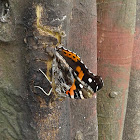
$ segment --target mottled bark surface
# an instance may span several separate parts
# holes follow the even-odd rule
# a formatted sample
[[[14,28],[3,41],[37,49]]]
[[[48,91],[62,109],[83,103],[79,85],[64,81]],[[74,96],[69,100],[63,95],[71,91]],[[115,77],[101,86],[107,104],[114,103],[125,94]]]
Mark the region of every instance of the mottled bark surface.
[[[116,0],[118,1],[111,0],[107,1],[97,0],[98,28],[97,30],[98,34],[98,40],[98,74],[102,76],[104,80],[105,85],[103,89],[98,95],[98,112],[99,134],[99,140],[107,139],[116,140],[122,140],[122,135],[124,123],[126,108],[128,91],[131,62],[133,46],[133,37],[135,26],[135,17],[136,1],[126,0]]]
[[[47,80],[43,77],[39,71],[39,68],[45,71],[49,79],[51,79],[51,69],[52,59],[45,51],[45,46],[54,47],[60,44],[78,53],[92,72],[96,73],[97,65],[96,31],[96,0],[84,1],[63,1],[65,0],[55,1],[47,0],[40,3],[33,1],[15,1],[11,0],[9,4],[8,1],[1,0],[2,5],[0,8],[1,12],[0,23],[1,28],[0,37],[0,92],[1,101],[0,102],[0,118],[1,122],[0,135],[2,139],[34,140],[38,139],[45,140],[87,140],[92,139],[97,140],[98,135],[98,131],[96,107],[96,96],[87,100],[72,100],[68,98],[61,101],[55,97],[53,93],[48,97],[39,90],[34,88],[34,85],[42,85],[48,92],[50,88],[50,85]]]
[[[138,0],[137,0],[136,23],[136,29],[134,41],[134,46],[132,58],[132,62],[131,71],[129,87],[128,98],[127,109],[125,123],[123,136],[123,140],[139,140],[140,138],[140,108],[139,110],[140,104],[140,46],[139,48],[140,40],[140,23],[139,19],[140,15],[140,1]]]
[[[38,139],[47,140],[57,140],[62,139],[64,140],[71,139],[70,131],[69,108],[69,103],[66,98],[66,100],[60,100],[54,96],[54,90],[50,96],[46,96],[42,91],[33,87],[38,86],[44,87],[45,91],[49,92],[50,86],[48,81],[39,70],[40,69],[45,72],[49,79],[52,80],[51,74],[52,62],[53,57],[50,57],[46,51],[46,48],[49,47],[51,48],[61,44],[65,44],[66,40],[66,37],[62,38],[61,33],[67,34],[67,24],[69,23],[69,19],[71,7],[69,1],[55,1],[47,0],[40,3],[34,3],[31,9],[32,13],[31,14],[31,18],[26,17],[27,23],[31,22],[29,28],[27,28],[26,40],[28,50],[27,53],[27,60],[29,63],[29,71],[28,75],[29,85],[30,89],[29,90],[30,103],[31,103],[30,107],[32,112],[33,119],[36,125],[36,128]]]
[[[5,1],[7,0],[1,0],[0,3],[0,139],[5,140],[14,140],[19,139],[17,140],[36,139],[37,137],[36,132],[34,129],[34,125],[32,122],[31,113],[29,107],[27,96],[27,90],[25,74],[25,57],[24,55],[26,46],[23,40],[25,33],[23,22],[23,16],[25,9],[31,6],[31,2],[30,4],[28,0],[21,1],[17,0]]]

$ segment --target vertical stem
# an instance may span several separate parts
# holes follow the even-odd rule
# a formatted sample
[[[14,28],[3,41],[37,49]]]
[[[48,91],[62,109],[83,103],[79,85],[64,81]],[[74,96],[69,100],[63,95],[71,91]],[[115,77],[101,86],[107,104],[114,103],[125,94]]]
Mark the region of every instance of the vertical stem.
[[[133,139],[139,139],[140,137],[140,126],[138,122],[140,122],[140,111],[139,107],[140,103],[140,85],[139,87],[140,81],[140,54],[140,46],[139,48],[140,40],[140,35],[139,37],[140,31],[140,23],[139,18],[140,14],[140,5],[139,7],[140,0],[137,0],[136,23],[136,29],[135,27],[136,33],[135,31],[134,45],[132,58],[132,62],[131,71],[129,87],[128,100],[126,116],[125,124],[124,129],[123,138],[124,140]]]
[[[113,0],[107,1],[97,0],[98,9],[97,7],[98,15],[98,31],[97,29],[98,35],[98,73],[103,76],[104,81],[105,85],[102,91],[98,95],[98,111],[99,133],[99,140],[105,139],[122,140],[122,135],[124,123],[126,108],[128,93],[129,79],[131,64],[132,53],[133,47],[133,43],[135,24],[136,2],[136,0],[133,1],[129,0],[119,0],[115,1]]]

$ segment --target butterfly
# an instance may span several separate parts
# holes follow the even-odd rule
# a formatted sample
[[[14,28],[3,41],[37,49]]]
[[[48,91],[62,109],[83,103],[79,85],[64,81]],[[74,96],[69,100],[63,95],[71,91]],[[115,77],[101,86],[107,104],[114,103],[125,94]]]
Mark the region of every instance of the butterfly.
[[[104,84],[102,79],[100,76],[96,75],[95,75],[91,72],[88,69],[79,56],[75,53],[71,51],[64,48],[65,47],[59,46],[61,47],[56,47],[54,51],[54,56],[52,68],[52,77],[54,78],[55,84],[55,90],[58,94],[59,96],[64,97],[68,96],[73,99],[83,99],[92,97],[94,92],[95,93],[102,88]],[[51,90],[48,92],[50,93],[46,93],[44,89],[39,86],[34,86],[37,88],[38,88],[47,95],[50,95],[52,90],[52,87]],[[50,82],[45,73],[40,68],[39,70],[50,83],[51,84],[53,83],[51,82]]]

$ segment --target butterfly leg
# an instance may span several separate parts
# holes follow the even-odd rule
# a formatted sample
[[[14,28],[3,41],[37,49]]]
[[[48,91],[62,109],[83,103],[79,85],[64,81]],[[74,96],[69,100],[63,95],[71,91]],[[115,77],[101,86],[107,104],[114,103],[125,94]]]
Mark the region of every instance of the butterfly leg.
[[[51,94],[52,90],[52,87],[49,92],[50,93],[46,93],[46,92],[42,87],[38,86],[34,86],[35,88],[39,88],[45,95],[49,96]],[[40,69],[39,70],[45,77],[49,82],[51,86],[52,84],[52,83],[48,78],[44,72]]]

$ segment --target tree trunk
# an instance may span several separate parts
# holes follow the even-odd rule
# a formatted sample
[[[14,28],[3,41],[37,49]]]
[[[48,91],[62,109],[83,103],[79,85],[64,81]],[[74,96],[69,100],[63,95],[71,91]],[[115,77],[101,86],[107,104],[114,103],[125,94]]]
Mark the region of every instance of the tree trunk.
[[[45,50],[50,47],[51,48],[55,47],[61,44],[66,44],[66,37],[62,37],[62,32],[67,35],[68,25],[70,21],[71,6],[70,1],[62,1],[64,0],[57,1],[47,0],[40,3],[34,3],[32,8],[32,12],[31,19],[25,18],[29,22],[34,22],[27,30],[26,41],[28,47],[27,60],[29,63],[29,87],[30,85],[29,93],[30,101],[31,105],[30,106],[32,113],[33,119],[36,125],[36,128],[38,139],[47,140],[57,140],[61,139],[66,140],[71,140],[70,127],[70,112],[68,99],[66,99],[61,101],[54,96],[54,90],[50,96],[46,96],[41,90],[33,88],[34,86],[38,86],[44,87],[45,91],[49,91],[51,87],[49,83],[45,77],[39,73],[39,69],[46,73],[49,79],[52,79],[51,75],[52,67],[52,60],[53,58],[48,55]]]
[[[1,121],[1,133],[0,135],[2,139],[37,140],[35,139],[50,140],[69,140],[73,139],[78,140],[87,140],[92,139],[96,140],[98,136],[96,106],[96,94],[93,98],[86,100],[74,100],[66,98],[67,99],[61,101],[52,94],[48,97],[40,91],[34,88],[34,85],[41,84],[49,92],[50,86],[49,82],[39,73],[39,68],[45,71],[49,79],[51,79],[51,71],[52,58],[44,51],[46,46],[55,47],[61,44],[70,49],[78,53],[90,70],[96,73],[97,67],[97,63],[96,56],[97,58],[96,37],[96,0],[91,0],[87,2],[81,1],[55,1],[47,0],[40,3],[27,0],[21,1],[16,0],[16,1],[1,0],[0,13],[1,11],[0,24],[1,28],[0,37],[1,42],[0,45],[0,80],[1,84],[0,88],[1,106],[1,113],[0,117]]]
[[[102,76],[104,80],[105,85],[103,89],[98,95],[98,111],[99,133],[99,140],[105,139],[122,140],[122,135],[124,123],[126,109],[129,79],[131,64],[132,53],[133,45],[133,38],[135,26],[135,18],[136,1],[126,0],[121,0],[123,1],[118,0],[116,1],[112,0],[108,1],[97,0],[98,28],[97,30],[98,34],[98,74]]]
[[[16,0],[10,0],[12,1],[5,0],[1,0],[0,3],[0,84],[0,121],[0,139],[3,140],[16,140],[37,139],[36,131],[35,131],[33,122],[31,117],[31,113],[29,107],[29,101],[27,97],[27,88],[25,76],[25,52],[26,46],[24,42],[23,43],[23,39],[25,36],[25,30],[23,24],[23,15],[25,11],[29,6],[30,8],[32,3],[31,3],[27,0],[22,1]]]
[[[139,19],[140,13],[139,15],[140,9],[140,0],[137,0],[136,23],[136,29],[134,41],[134,46],[132,58],[132,62],[131,71],[129,87],[128,100],[126,116],[125,124],[124,128],[123,139],[126,140],[136,140],[140,139],[140,123],[139,125],[140,119],[140,111],[139,107],[140,103],[140,68],[140,46],[139,48],[140,40],[140,35],[139,37],[140,31],[140,23]]]

